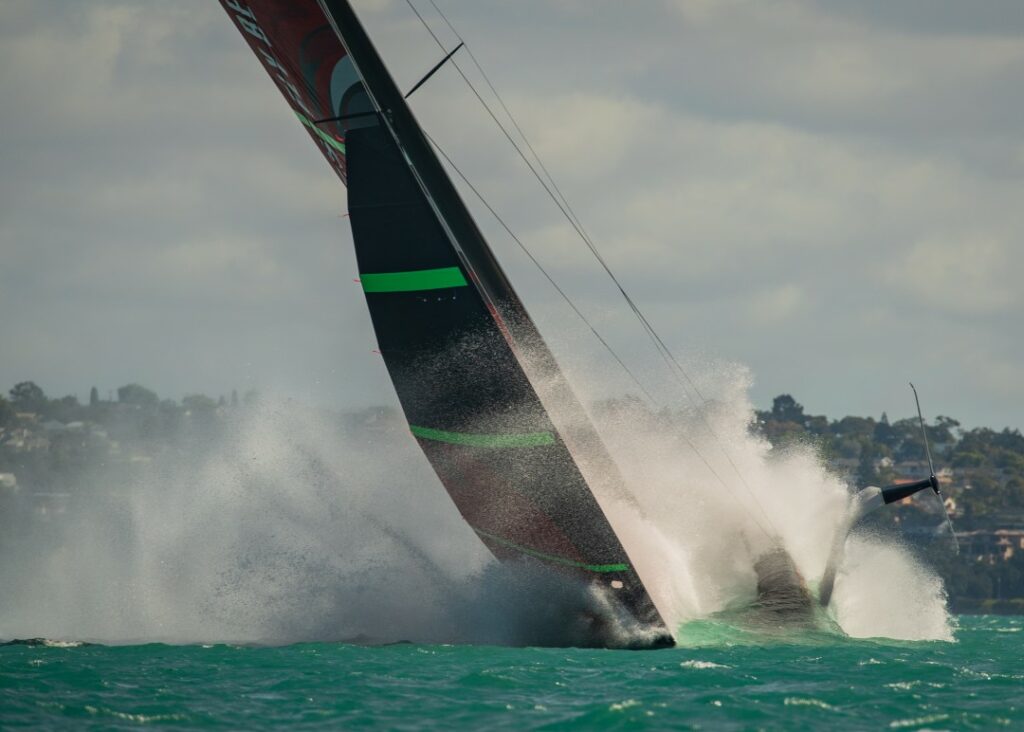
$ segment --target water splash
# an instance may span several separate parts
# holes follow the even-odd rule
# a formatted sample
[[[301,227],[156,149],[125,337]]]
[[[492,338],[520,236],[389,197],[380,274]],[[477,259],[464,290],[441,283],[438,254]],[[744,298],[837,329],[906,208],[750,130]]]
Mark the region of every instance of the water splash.
[[[0,638],[44,637],[115,642],[237,642],[282,643],[309,640],[414,641],[522,645],[586,644],[590,639],[586,618],[610,614],[604,598],[543,567],[497,564],[459,515],[398,417],[341,431],[336,420],[292,403],[277,403],[239,414],[220,437],[194,440],[163,454],[134,476],[112,470],[97,491],[82,485],[66,485],[71,496],[61,512],[39,520],[11,552],[0,557]],[[618,641],[629,641],[625,626]]]
[[[357,430],[340,430],[336,419],[284,401],[240,413],[221,439],[171,448],[133,476],[111,473],[100,489],[70,485],[67,510],[40,523],[0,559],[0,638],[39,637],[125,642],[141,640],[279,642],[313,640],[426,641],[547,645],[574,642],[581,637],[575,619],[600,608],[601,599],[540,570],[531,573],[495,563],[459,515],[400,420]],[[720,369],[715,402],[671,421],[628,406],[594,413],[603,437],[621,468],[635,500],[598,496],[670,627],[716,616],[731,624],[755,598],[754,561],[776,541],[784,545],[811,586],[822,574],[827,552],[846,505],[848,490],[806,446],[779,453],[749,432],[748,377],[743,369]],[[951,632],[940,580],[898,545],[878,538],[851,538],[831,609],[845,634],[909,639],[950,639]]]
[[[640,505],[639,512],[606,498],[610,516],[667,621],[674,626],[713,616],[743,622],[736,609],[749,608],[756,598],[755,562],[774,546],[783,546],[812,590],[822,577],[832,540],[843,523],[851,488],[829,471],[812,445],[795,445],[779,451],[749,430],[755,412],[748,400],[749,374],[743,367],[722,365],[709,371],[719,376],[702,389],[718,398],[670,417],[654,415],[637,402],[595,414],[603,435]],[[908,640],[952,640],[952,630],[941,580],[895,540],[851,536],[837,583],[837,595],[819,625],[859,637],[877,636]]]
[[[847,634],[853,637],[879,637],[908,640],[953,640],[952,625],[946,606],[946,595],[941,579],[923,565],[908,551],[890,541],[862,533],[853,535],[848,542],[846,560],[837,582],[833,606],[837,620]]]

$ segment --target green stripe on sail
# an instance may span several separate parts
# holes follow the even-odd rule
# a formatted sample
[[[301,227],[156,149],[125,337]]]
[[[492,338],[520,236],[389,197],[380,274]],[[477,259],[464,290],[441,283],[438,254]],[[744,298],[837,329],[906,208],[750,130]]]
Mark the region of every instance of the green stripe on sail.
[[[311,120],[301,113],[295,110],[296,115],[302,123],[315,133],[318,137],[331,147],[343,154],[347,152],[344,144],[322,130]]]
[[[418,270],[401,272],[360,274],[360,279],[364,292],[371,293],[419,291],[468,286],[467,281],[458,267],[447,267],[438,269]]]
[[[471,527],[477,534],[492,541],[520,552],[527,555],[554,563],[600,573],[629,571],[629,565],[623,563],[613,564],[592,565],[547,554],[516,544],[500,537],[475,527]]]
[[[411,425],[410,429],[415,436],[430,440],[475,447],[504,448],[515,448],[551,445],[555,444],[554,435],[550,432],[489,435],[451,432]]]

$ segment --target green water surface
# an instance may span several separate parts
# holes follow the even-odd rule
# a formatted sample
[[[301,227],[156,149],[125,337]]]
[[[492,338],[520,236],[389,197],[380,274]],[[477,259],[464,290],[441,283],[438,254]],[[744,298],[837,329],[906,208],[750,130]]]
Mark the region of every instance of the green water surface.
[[[854,640],[824,633],[779,638],[732,632],[704,624],[689,629],[690,647],[647,652],[400,644],[380,648],[325,643],[274,647],[133,645],[129,646],[0,645],[0,728],[189,729],[355,729],[960,729],[1024,728],[1024,619],[1015,617],[960,617],[954,643]]]

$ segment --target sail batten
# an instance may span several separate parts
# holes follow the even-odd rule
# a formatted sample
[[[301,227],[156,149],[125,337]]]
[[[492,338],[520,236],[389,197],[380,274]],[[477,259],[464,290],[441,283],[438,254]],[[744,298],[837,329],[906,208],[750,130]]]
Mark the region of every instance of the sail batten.
[[[301,122],[319,139],[338,152],[344,154],[346,150],[343,142],[320,129],[315,122],[311,120],[300,112],[296,111],[296,115]]]
[[[547,561],[566,566],[585,570],[591,572],[599,573],[622,572],[629,571],[630,567],[626,564],[619,563],[615,564],[594,565],[548,554],[520,545],[476,527],[470,527],[482,538],[512,549],[523,554]]]
[[[375,273],[360,273],[360,280],[365,293],[421,291],[462,287],[467,287],[468,283],[461,270],[457,267],[440,268],[399,272]]]
[[[638,624],[655,630],[655,646],[671,640],[658,611],[568,447],[567,434],[578,444],[591,443],[600,457],[603,447],[494,255],[346,0],[221,0],[273,77],[281,69],[302,69],[304,84],[274,78],[299,118],[348,187],[350,221],[360,277],[381,354],[413,435],[464,519],[498,558],[535,560],[590,583],[599,581]],[[552,396],[575,414],[571,434],[554,424],[547,406]],[[617,472],[606,455],[604,477],[615,484]],[[277,19],[270,31],[261,21],[270,14]],[[538,380],[550,386],[543,396],[533,384]]]
[[[411,432],[416,436],[423,439],[475,447],[492,448],[509,448],[532,447],[556,444],[554,433],[547,431],[529,433],[489,434],[454,432],[414,425],[410,425]]]

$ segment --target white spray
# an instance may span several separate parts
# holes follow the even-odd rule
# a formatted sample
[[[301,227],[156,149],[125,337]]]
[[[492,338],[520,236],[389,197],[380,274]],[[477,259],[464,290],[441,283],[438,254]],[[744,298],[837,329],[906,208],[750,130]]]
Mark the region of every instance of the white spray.
[[[595,413],[601,432],[641,506],[641,514],[609,499],[609,514],[658,605],[672,626],[750,604],[755,598],[756,578],[753,568],[755,558],[776,543],[783,545],[812,589],[820,579],[836,532],[843,529],[851,488],[828,470],[812,445],[798,445],[779,451],[749,430],[755,412],[747,397],[750,377],[744,368],[719,364],[717,382],[708,389],[717,397],[679,417],[659,418],[639,407]],[[896,542],[854,535],[849,540],[830,610],[841,629],[850,636],[908,639],[953,639],[942,581]]]
[[[99,491],[69,484],[67,510],[38,523],[0,558],[0,638],[38,637],[126,642],[145,640],[278,642],[350,639],[542,644],[572,641],[566,622],[588,600],[542,573],[530,576],[495,563],[459,515],[401,422],[341,432],[334,420],[287,402],[252,410],[236,418],[223,442],[195,451],[167,452],[129,480],[119,474]],[[811,449],[794,449],[778,455],[747,430],[751,416],[745,371],[731,369],[715,391],[717,398],[703,413],[671,426],[630,410],[597,413],[598,426],[637,501],[626,505],[604,495],[602,502],[660,609],[672,626],[752,601],[755,581],[751,559],[778,537],[811,583],[821,576],[827,552],[846,505],[848,488],[826,470]],[[896,545],[856,537],[849,543],[832,604],[837,623],[850,635],[914,639],[951,637],[941,582]]]

